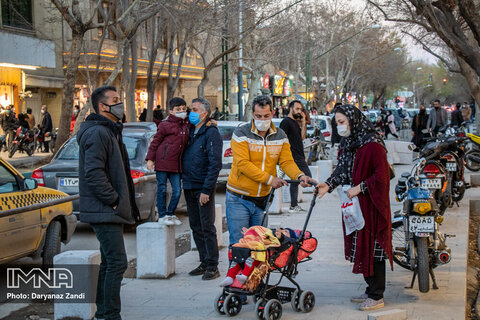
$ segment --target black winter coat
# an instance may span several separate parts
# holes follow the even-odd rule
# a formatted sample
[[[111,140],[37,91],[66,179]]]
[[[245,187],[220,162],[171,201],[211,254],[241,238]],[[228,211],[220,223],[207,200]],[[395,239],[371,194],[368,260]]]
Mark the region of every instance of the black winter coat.
[[[77,135],[77,139],[79,146],[79,165],[80,221],[88,223],[111,223],[132,224],[140,219],[139,212],[135,202],[135,197],[133,181],[130,174],[130,168],[127,151],[122,139],[122,123],[116,123],[98,114],[90,114],[81,126]]]
[[[210,195],[214,192],[219,173],[222,168],[222,156],[223,142],[217,127],[208,122],[201,127],[196,135],[194,134],[195,128],[193,125],[190,129],[190,134],[188,144],[183,156],[183,166],[182,177],[184,189],[201,189],[202,193]]]
[[[41,128],[43,133],[50,132],[52,132],[53,128],[53,126],[51,116],[47,110],[43,115],[42,117],[41,124]]]

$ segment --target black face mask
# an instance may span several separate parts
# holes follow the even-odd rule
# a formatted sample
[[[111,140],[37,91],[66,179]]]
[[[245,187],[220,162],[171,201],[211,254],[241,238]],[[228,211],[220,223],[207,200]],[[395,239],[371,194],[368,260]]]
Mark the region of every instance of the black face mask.
[[[292,116],[296,119],[301,119],[302,118],[301,114],[295,114]]]
[[[424,113],[425,115],[426,111],[425,109],[421,109],[419,113],[423,115]]]
[[[434,106],[435,109],[440,109],[440,106]]]

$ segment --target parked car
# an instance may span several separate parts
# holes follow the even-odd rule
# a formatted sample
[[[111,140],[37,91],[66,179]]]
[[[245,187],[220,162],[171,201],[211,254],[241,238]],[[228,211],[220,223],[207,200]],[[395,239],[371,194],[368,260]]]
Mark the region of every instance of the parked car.
[[[7,162],[0,158],[0,237],[2,241],[0,253],[0,263],[4,263],[24,257],[31,256],[35,258],[42,257],[44,266],[52,265],[54,256],[60,253],[61,243],[68,243],[75,229],[77,219],[72,213],[72,202],[68,202],[23,212],[12,212],[11,209],[21,208],[65,197],[66,193],[41,186],[33,179],[27,179]]]
[[[223,141],[223,147],[222,152],[223,156],[222,161],[222,168],[218,178],[218,182],[226,182],[228,178],[231,168],[233,161],[233,155],[230,144],[234,130],[239,126],[246,123],[242,121],[217,121],[217,125],[218,129]]]
[[[332,118],[330,116],[318,115],[315,115],[311,116],[311,121],[314,128],[320,130],[321,134],[324,136],[326,141],[331,141],[332,126],[331,125]]]
[[[147,221],[157,221],[156,202],[157,181],[154,172],[149,172],[146,168],[145,158],[150,143],[156,132],[156,125],[154,130],[148,125],[142,126],[125,126],[123,133],[123,142],[125,143],[130,162],[131,171],[131,175],[134,180],[136,204],[140,212],[141,219]],[[75,195],[79,193],[78,163],[79,155],[79,148],[76,137],[77,136],[73,136],[63,145],[52,161],[48,164],[33,171],[32,178],[36,180],[40,186],[46,186],[66,193],[70,195]],[[73,213],[79,215],[79,200],[73,201]]]

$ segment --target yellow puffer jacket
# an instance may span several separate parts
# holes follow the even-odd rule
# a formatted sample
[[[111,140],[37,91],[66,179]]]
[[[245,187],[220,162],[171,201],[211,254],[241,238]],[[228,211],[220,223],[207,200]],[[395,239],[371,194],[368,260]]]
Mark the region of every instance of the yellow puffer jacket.
[[[303,175],[294,161],[291,153],[289,141],[283,130],[275,127],[273,122],[265,138],[260,135],[254,125],[253,120],[249,123],[241,126],[236,129],[232,135],[231,146],[233,154],[233,164],[228,178],[227,187],[231,191],[248,196],[255,197],[262,197],[268,195],[271,190],[271,184],[277,173],[277,163],[291,179],[297,179]]]

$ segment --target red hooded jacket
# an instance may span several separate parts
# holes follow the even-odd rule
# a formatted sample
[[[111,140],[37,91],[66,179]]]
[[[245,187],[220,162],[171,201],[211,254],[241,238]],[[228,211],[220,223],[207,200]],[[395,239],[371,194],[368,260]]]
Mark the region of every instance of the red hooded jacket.
[[[181,169],[183,151],[187,145],[189,137],[189,130],[190,124],[188,120],[179,118],[173,115],[169,115],[167,119],[160,122],[157,128],[157,132],[150,145],[146,158],[146,160],[152,160],[155,164],[155,171],[159,171],[181,173],[182,167]]]

